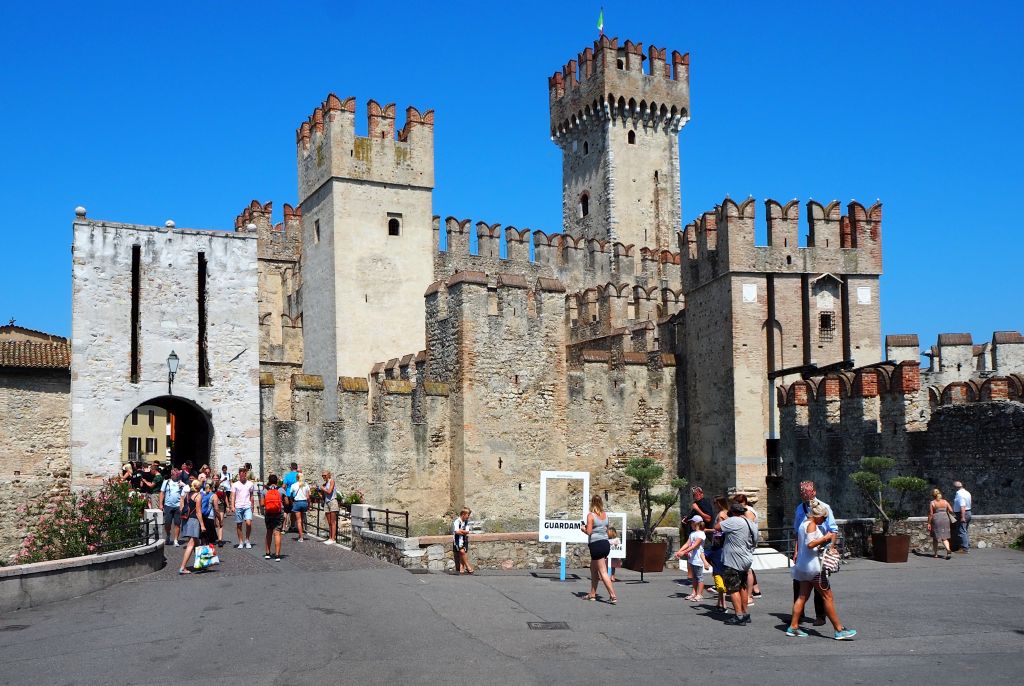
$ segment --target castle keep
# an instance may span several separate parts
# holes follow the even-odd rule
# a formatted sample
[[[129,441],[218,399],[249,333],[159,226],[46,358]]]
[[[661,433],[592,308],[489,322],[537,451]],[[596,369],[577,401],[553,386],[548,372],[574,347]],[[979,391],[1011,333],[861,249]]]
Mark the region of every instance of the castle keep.
[[[238,215],[233,233],[126,225],[77,217],[75,229],[71,447],[76,485],[116,471],[120,428],[132,408],[148,402],[183,416],[177,460],[260,464],[265,475],[297,460],[308,474],[331,468],[343,489],[361,489],[373,504],[410,510],[414,521],[431,520],[467,502],[479,516],[526,524],[536,516],[539,470],[585,470],[613,508],[634,508],[623,469],[633,456],[650,456],[713,493],[735,488],[771,501],[770,516],[780,518],[793,470],[817,435],[806,427],[847,422],[831,409],[857,389],[914,390],[914,351],[891,348],[882,364],[879,279],[882,269],[882,207],[874,205],[764,200],[768,245],[755,245],[756,201],[726,199],[682,227],[678,133],[690,118],[688,55],[603,36],[548,79],[551,139],[563,152],[563,225],[545,230],[434,214],[433,111],[407,107],[398,130],[395,104],[365,103],[366,136],[356,134],[357,100],[329,95],[297,129],[298,203],[283,205],[283,221],[274,224],[272,203],[254,201]],[[1024,366],[1004,342],[994,342],[990,353],[998,369]],[[165,360],[172,349],[181,357],[182,370],[165,393]],[[940,341],[941,370],[958,353]],[[1008,402],[1020,395],[1018,378],[1003,390]],[[850,457],[868,444],[859,436],[847,446]]]

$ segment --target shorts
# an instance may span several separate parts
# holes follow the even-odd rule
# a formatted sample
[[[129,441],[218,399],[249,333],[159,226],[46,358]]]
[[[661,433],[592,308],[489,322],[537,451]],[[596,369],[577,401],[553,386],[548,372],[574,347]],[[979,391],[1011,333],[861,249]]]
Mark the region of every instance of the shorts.
[[[730,567],[726,566],[722,570],[721,575],[727,593],[735,593],[739,592],[747,587],[747,570],[736,570]]]
[[[588,544],[592,561],[606,559],[610,553],[610,542],[606,539],[593,541]]]
[[[164,526],[169,526],[174,525],[181,526],[181,512],[180,507],[173,507],[165,506],[163,510],[163,515]]]
[[[294,500],[291,507],[293,513],[297,513],[306,512],[308,509],[308,500]]]
[[[468,552],[469,545],[468,538],[463,538],[460,543],[457,539],[453,544],[453,550],[456,554],[460,551]]]
[[[276,514],[265,514],[265,521],[267,532],[278,530],[278,531],[283,530],[284,517],[284,513],[280,513]]]
[[[253,517],[251,507],[240,507],[235,509],[235,522],[240,525],[244,521],[251,522]]]
[[[338,513],[340,510],[340,506],[338,502],[336,497],[328,500],[326,504],[326,508],[327,512],[331,512]]]

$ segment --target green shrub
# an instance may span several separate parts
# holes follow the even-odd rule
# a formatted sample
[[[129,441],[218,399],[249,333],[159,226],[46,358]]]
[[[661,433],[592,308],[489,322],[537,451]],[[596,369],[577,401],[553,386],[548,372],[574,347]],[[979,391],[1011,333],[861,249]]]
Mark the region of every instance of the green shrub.
[[[105,481],[98,493],[64,494],[51,500],[37,513],[26,512],[26,516],[39,516],[15,557],[15,563],[19,564],[76,557],[100,551],[107,552],[129,547],[138,543],[139,526],[145,507],[145,499],[131,488],[130,484],[116,478]]]
[[[884,473],[894,468],[896,463],[892,458],[876,456],[867,456],[862,458],[859,471],[849,475],[857,488],[873,509],[878,512],[883,534],[887,535],[895,524],[906,519],[910,513],[904,509],[904,501],[908,495],[925,492],[928,485],[926,481],[917,477],[894,475],[887,482],[881,477]]]

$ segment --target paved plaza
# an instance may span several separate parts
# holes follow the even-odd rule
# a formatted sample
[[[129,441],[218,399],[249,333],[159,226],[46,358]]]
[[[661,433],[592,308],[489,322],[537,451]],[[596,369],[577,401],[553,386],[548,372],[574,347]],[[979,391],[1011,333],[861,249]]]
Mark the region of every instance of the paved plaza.
[[[733,677],[747,684],[865,683],[1017,683],[1024,664],[1024,553],[985,549],[949,561],[913,556],[907,565],[889,565],[853,559],[834,580],[841,618],[860,632],[853,642],[835,642],[829,626],[805,639],[789,639],[783,634],[791,603],[790,577],[785,569],[760,574],[765,597],[752,608],[752,626],[727,627],[709,602],[696,607],[682,599],[688,592],[678,571],[646,576],[650,583],[638,584],[639,575],[624,571],[618,586],[619,605],[584,602],[585,569],[565,584],[557,581],[557,572],[481,572],[473,576],[415,574],[337,547],[293,543],[289,535],[283,561],[264,561],[261,545],[249,550],[223,549],[223,565],[215,572],[183,577],[176,574],[181,549],[169,548],[169,565],[160,572],[81,598],[0,617],[0,682],[7,684],[148,684],[215,683],[224,685],[295,684],[481,684],[724,683]],[[566,630],[533,630],[530,622],[565,622]]]

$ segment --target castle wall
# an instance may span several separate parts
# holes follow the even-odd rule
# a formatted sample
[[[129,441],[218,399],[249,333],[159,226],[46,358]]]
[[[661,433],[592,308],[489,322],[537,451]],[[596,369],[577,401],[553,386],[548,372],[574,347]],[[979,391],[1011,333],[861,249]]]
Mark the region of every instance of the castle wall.
[[[0,562],[8,562],[11,555],[16,553],[28,531],[30,521],[25,509],[41,507],[52,497],[69,489],[71,473],[70,442],[70,381],[68,370],[19,370],[0,367],[0,452]]]
[[[322,469],[331,470],[341,493],[360,489],[368,501],[376,506],[409,511],[413,519],[443,516],[449,509],[448,474],[448,407],[447,388],[442,384],[382,380],[374,389],[372,398],[365,378],[341,377],[338,390],[337,420],[326,420],[325,396],[322,379],[316,376],[296,375],[289,380],[293,398],[290,418],[264,418],[265,471],[282,474],[291,461],[297,461],[310,483],[317,482]],[[268,400],[273,391],[267,384],[262,390]]]
[[[120,465],[120,437],[124,418],[137,406],[167,394],[167,358],[173,349],[181,360],[173,386],[173,398],[193,403],[208,414],[213,428],[211,467],[229,459],[233,464],[243,456],[259,454],[258,337],[257,326],[257,239],[248,235],[109,223],[79,218],[74,223],[72,299],[71,455],[75,486],[89,486],[116,473]],[[198,255],[203,252],[208,263],[206,348],[209,362],[209,385],[199,386]],[[131,381],[131,326],[132,248],[140,245],[139,382]]]
[[[965,380],[955,380],[944,386],[923,385],[924,376],[916,359],[884,363],[781,387],[782,443],[787,520],[791,518],[800,480],[816,481],[818,493],[843,517],[874,516],[849,480],[849,474],[858,469],[861,457],[879,454],[896,460],[895,474],[917,476],[952,496],[952,481],[962,480],[975,497],[975,511],[979,514],[1017,512],[1024,508],[1020,475],[1024,473],[1024,391],[1024,365],[1006,376],[972,374],[964,368]],[[908,506],[926,514],[928,496],[920,496]],[[897,336],[888,338],[895,343],[917,337]]]

